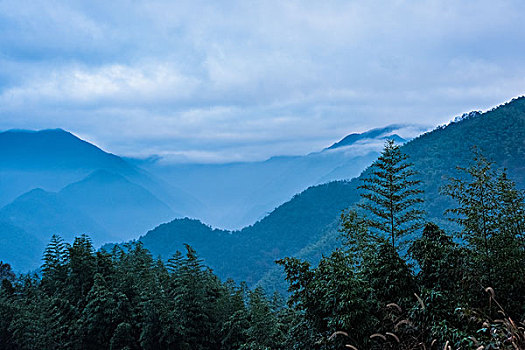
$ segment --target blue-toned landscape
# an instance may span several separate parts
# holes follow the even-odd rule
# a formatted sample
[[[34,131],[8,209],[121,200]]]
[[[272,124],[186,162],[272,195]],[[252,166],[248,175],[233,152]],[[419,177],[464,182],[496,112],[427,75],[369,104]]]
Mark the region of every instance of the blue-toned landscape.
[[[525,26],[521,18],[525,5],[518,1],[414,2],[173,2],[2,2],[0,9],[0,349],[242,349],[251,350],[280,349],[525,349]]]

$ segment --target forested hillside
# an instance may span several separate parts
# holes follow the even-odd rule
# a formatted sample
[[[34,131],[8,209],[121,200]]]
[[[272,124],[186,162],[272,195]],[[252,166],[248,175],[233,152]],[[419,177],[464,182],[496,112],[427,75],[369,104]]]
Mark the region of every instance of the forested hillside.
[[[359,204],[361,212],[346,210],[340,219],[342,247],[325,253],[316,266],[304,260],[288,257],[276,261],[284,268],[290,296],[286,302],[278,293],[269,297],[261,287],[249,289],[244,283],[236,284],[233,280],[221,281],[200,259],[194,248],[186,244],[184,255],[178,250],[166,262],[154,259],[141,242],[95,251],[88,236],[81,235],[71,245],[54,235],[45,251],[41,277],[34,275],[15,276],[8,264],[0,262],[0,348],[5,349],[233,349],[305,349],[332,350],[344,348],[359,349],[524,349],[525,343],[525,192],[518,190],[505,171],[499,170],[479,152],[473,153],[470,165],[460,170],[461,176],[445,180],[443,192],[453,203],[443,218],[452,219],[458,224],[456,231],[446,232],[434,223],[425,223],[420,205],[424,194],[411,164],[398,146],[389,141],[377,162],[364,175]],[[233,238],[231,234],[211,229],[193,220],[183,220],[161,226],[158,230],[191,228],[202,238],[209,236],[209,246],[220,240]],[[420,238],[411,234],[422,230]],[[190,231],[182,231],[186,239]]]
[[[206,262],[223,278],[229,277],[254,283],[260,280],[274,265],[273,261],[281,257],[298,255],[312,258],[313,263],[327,250],[337,245],[337,222],[342,210],[353,206],[359,199],[359,187],[367,171],[360,177],[348,182],[344,181],[334,182],[310,188],[276,209],[269,215],[252,226],[233,232],[232,239],[216,242],[216,249],[207,254],[202,255]],[[477,147],[490,159],[494,161],[496,168],[508,168],[510,178],[516,181],[518,188],[525,188],[525,98],[519,98],[485,113],[470,113],[460,120],[436,129],[417,138],[402,146],[402,150],[407,154],[422,182],[427,218],[447,226],[447,221],[442,218],[443,211],[451,204],[451,200],[440,194],[440,189],[450,176],[463,176],[456,171],[456,166],[464,166],[472,162],[472,148]],[[173,243],[168,247],[156,242],[157,229],[147,232],[147,246],[155,255],[159,254],[166,258],[173,253],[172,247],[182,247],[182,243],[199,244],[201,237],[195,238],[189,237],[179,238],[177,225],[170,233],[164,228],[162,232],[164,241],[169,234]],[[266,276],[265,280],[270,281],[281,280],[274,276]],[[274,282],[264,282],[268,285]]]

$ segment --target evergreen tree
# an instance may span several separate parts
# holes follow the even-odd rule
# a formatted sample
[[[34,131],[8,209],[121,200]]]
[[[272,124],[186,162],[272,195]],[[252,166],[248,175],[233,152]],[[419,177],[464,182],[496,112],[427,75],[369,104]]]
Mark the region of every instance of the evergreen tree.
[[[85,299],[93,284],[93,280],[96,270],[96,261],[94,249],[90,238],[86,235],[82,235],[75,238],[73,245],[68,248],[69,263],[68,266],[68,279],[66,284],[69,294],[74,302],[83,304]]]
[[[245,291],[244,287],[236,287],[234,280],[229,279],[224,285],[227,297],[226,304],[223,308],[223,313],[225,317],[220,329],[221,339],[221,348],[234,350],[241,348],[241,346],[247,342],[247,332],[250,325],[248,312],[245,305]]]
[[[66,266],[68,258],[68,250],[69,246],[65,243],[61,237],[57,235],[52,235],[51,239],[44,252],[42,271],[42,283],[44,288],[48,288],[51,293],[64,286],[67,275],[67,271]]]
[[[220,334],[220,329],[217,325],[217,300],[222,295],[220,282],[202,263],[195,250],[191,246],[186,245],[187,253],[184,259],[180,253],[176,253],[168,263],[168,267],[172,272],[172,287],[170,293],[173,303],[173,307],[168,316],[174,322],[171,327],[173,330],[172,341],[179,342],[178,346],[182,348],[205,349],[217,347],[221,343]]]
[[[251,349],[256,350],[261,349],[276,349],[278,345],[275,342],[277,335],[277,321],[274,314],[273,314],[268,300],[262,288],[258,286],[255,290],[249,293],[248,307],[249,323],[250,325],[247,331],[247,343],[242,346],[241,349]]]
[[[408,300],[411,300],[416,289],[415,281],[411,271],[405,260],[402,259],[399,254],[388,241],[384,240],[378,244],[378,246],[371,258],[367,263],[365,268],[361,269],[361,275],[367,280],[369,284],[375,299],[379,304],[377,305],[381,308],[390,303],[396,303],[402,306],[406,305]]]
[[[504,227],[514,235],[522,239],[525,238],[525,191],[516,189],[515,183],[509,179],[506,171],[502,171],[499,175],[496,183],[497,197],[500,208],[499,214],[500,226]]]
[[[133,336],[133,332],[132,328],[130,324],[126,322],[121,322],[117,327],[110,342],[110,350],[131,350],[135,348],[135,341]]]
[[[100,274],[96,274],[94,278],[94,283],[86,298],[86,306],[83,310],[80,318],[77,337],[83,349],[98,349],[107,348],[113,335],[115,329],[118,323],[115,316],[115,311],[117,308],[117,303],[114,295],[108,287],[104,277]]]
[[[0,281],[7,280],[12,283],[15,279],[15,275],[13,271],[12,270],[11,265],[2,261],[0,261]]]
[[[423,201],[420,196],[422,192],[418,187],[420,181],[415,179],[416,172],[412,169],[412,164],[407,161],[407,156],[403,154],[399,146],[394,144],[394,140],[387,140],[384,148],[378,159],[369,169],[368,176],[363,179],[364,184],[359,187],[363,191],[360,196],[365,200],[357,205],[372,216],[368,219],[368,224],[371,228],[388,237],[393,248],[397,250],[399,238],[411,233],[421,227],[421,219],[424,212],[416,207]]]
[[[435,289],[441,291],[451,292],[459,287],[463,277],[465,258],[463,251],[458,244],[453,241],[452,237],[448,235],[436,225],[432,223],[427,223],[424,229],[421,237],[413,241],[408,251],[409,255],[414,259],[418,266],[419,270],[417,275],[419,284],[423,287],[429,289]]]
[[[460,171],[467,175],[468,179],[460,178],[451,178],[449,182],[443,189],[443,193],[449,196],[459,204],[456,208],[449,209],[445,212],[451,215],[450,220],[459,223],[462,229],[461,234],[461,238],[465,239],[475,253],[476,263],[481,264],[485,271],[485,275],[488,279],[488,281],[492,281],[491,262],[492,258],[491,254],[494,250],[491,246],[493,236],[497,230],[496,195],[494,179],[498,176],[492,167],[492,163],[487,160],[482,154],[475,150],[474,157],[474,164],[467,168],[457,167]]]
[[[471,293],[469,284],[465,285],[466,265],[467,257],[465,248],[454,242],[452,237],[448,235],[436,225],[432,223],[427,223],[420,238],[413,241],[408,251],[410,256],[417,264],[419,269],[416,277],[419,287],[417,292],[425,307],[423,309],[419,303],[412,310],[411,319],[417,322],[423,337],[429,344],[436,338],[440,345],[448,341],[460,342],[469,325],[460,318],[455,310],[461,305],[465,305]]]
[[[0,288],[0,349],[4,349],[9,350],[16,348],[13,338],[12,329],[10,329],[11,324],[16,314],[15,305],[14,307],[12,298],[14,289],[11,283],[8,279],[3,279]],[[1,269],[4,263],[0,262],[0,267]],[[9,287],[6,286],[9,284]]]

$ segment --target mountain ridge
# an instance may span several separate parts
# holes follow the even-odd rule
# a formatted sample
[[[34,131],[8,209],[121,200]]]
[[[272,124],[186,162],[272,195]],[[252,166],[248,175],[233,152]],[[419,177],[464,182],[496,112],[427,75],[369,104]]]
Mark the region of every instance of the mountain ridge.
[[[165,164],[161,161],[146,162],[146,170],[169,183],[176,184],[204,204],[204,209],[196,217],[213,226],[229,230],[240,229],[256,222],[283,203],[289,200],[296,194],[311,186],[334,180],[350,179],[359,175],[377,156],[386,136],[410,127],[418,132],[423,130],[422,126],[393,124],[387,127],[374,129],[364,133],[352,144],[347,143],[343,146],[331,149],[327,148],[301,156],[275,156],[260,162],[248,162],[221,164]],[[395,136],[397,140],[406,140]]]
[[[232,235],[237,241],[228,241],[227,246],[218,245],[216,249],[219,253],[215,256],[203,256],[222,278],[231,277],[237,280],[243,280],[251,284],[261,283],[266,286],[280,279],[275,277],[275,273],[280,273],[274,266],[273,261],[284,256],[293,256],[307,252],[314,260],[322,255],[322,247],[334,248],[337,244],[337,220],[342,210],[355,204],[360,199],[358,187],[362,178],[370,170],[365,170],[359,177],[349,181],[336,181],[311,187],[295,196],[289,201],[278,207],[263,219],[239,231],[234,231]],[[460,176],[454,166],[464,166],[470,162],[472,157],[471,148],[476,145],[491,159],[495,160],[497,168],[509,167],[509,175],[517,184],[518,188],[525,188],[525,98],[518,98],[491,110],[435,129],[419,136],[403,145],[402,149],[410,158],[424,183],[428,219],[446,227],[446,223],[441,220],[443,210],[452,204],[449,199],[438,194],[440,187],[452,176]],[[156,233],[155,229],[148,232],[149,242],[145,247],[165,257],[173,252],[161,253],[162,248],[151,244]],[[177,232],[172,232],[172,240],[183,244],[178,240]],[[233,263],[228,264],[224,261],[244,261],[241,265]],[[274,268],[275,272],[267,274],[269,270]],[[193,244],[192,240],[183,243]]]

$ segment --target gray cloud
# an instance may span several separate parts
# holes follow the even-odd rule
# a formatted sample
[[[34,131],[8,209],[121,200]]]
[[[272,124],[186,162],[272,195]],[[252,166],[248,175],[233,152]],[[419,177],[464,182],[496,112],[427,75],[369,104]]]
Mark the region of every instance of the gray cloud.
[[[201,1],[104,1],[0,1],[0,129],[63,127],[114,152],[129,155],[163,154],[184,160],[212,161],[260,160],[277,154],[302,154],[321,149],[347,134],[393,123],[441,124],[466,111],[489,108],[525,92],[525,25],[521,18],[525,5],[522,1],[308,1],[205,2]]]

